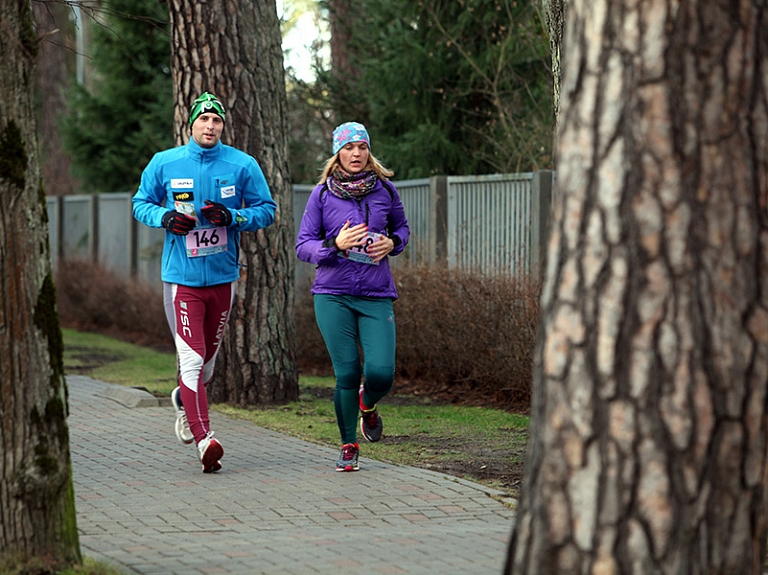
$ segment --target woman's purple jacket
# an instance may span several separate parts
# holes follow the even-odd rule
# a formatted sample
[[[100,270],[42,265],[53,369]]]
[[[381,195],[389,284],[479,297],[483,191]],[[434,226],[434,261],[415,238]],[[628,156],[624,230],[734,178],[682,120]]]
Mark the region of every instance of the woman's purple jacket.
[[[397,292],[387,258],[401,254],[409,240],[409,226],[399,194],[390,181],[385,186],[379,179],[371,192],[359,199],[342,199],[330,192],[325,184],[318,185],[312,191],[302,218],[296,244],[296,252],[299,259],[316,265],[316,277],[310,293],[317,294],[348,295],[356,296],[397,298]],[[346,221],[352,226],[362,223],[367,223],[369,231],[383,234],[393,239],[395,249],[376,266],[340,257],[333,241]]]

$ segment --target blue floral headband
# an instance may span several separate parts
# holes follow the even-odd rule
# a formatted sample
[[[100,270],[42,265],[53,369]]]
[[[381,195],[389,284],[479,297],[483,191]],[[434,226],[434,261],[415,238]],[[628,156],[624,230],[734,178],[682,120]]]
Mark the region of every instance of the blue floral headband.
[[[370,139],[367,130],[362,124],[355,122],[348,122],[338,126],[333,133],[333,155],[337,154],[346,144],[354,142],[365,142],[370,149]]]

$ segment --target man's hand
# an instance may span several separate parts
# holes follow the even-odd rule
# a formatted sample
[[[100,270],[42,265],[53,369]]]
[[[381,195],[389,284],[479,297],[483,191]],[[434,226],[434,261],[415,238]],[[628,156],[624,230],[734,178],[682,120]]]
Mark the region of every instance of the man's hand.
[[[220,203],[205,200],[205,205],[201,210],[202,215],[212,224],[215,226],[220,226],[229,227],[231,224],[233,219],[231,211],[227,207]]]
[[[175,210],[171,210],[164,215],[162,221],[162,226],[170,232],[177,235],[187,235],[195,227],[196,223],[195,219],[185,214],[183,214]]]

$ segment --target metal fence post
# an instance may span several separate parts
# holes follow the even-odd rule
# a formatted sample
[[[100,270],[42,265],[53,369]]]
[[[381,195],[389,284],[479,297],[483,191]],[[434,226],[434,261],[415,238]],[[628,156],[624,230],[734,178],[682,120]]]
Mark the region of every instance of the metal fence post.
[[[89,216],[90,220],[89,227],[89,254],[91,261],[95,264],[100,264],[99,245],[99,194],[92,194],[89,199]]]
[[[532,181],[531,212],[532,216],[531,251],[534,260],[532,264],[532,273],[539,275],[543,269],[543,263],[551,221],[551,214],[554,172],[548,170],[534,172]]]
[[[129,253],[128,257],[129,265],[129,273],[130,277],[135,279],[138,278],[138,223],[132,214],[132,198],[129,194],[128,201],[128,247]]]
[[[430,265],[437,264],[443,266],[447,264],[448,239],[448,203],[447,199],[448,193],[448,180],[447,176],[434,176],[430,178],[430,193],[432,197],[430,216],[430,228],[431,232],[429,240]]]
[[[46,196],[46,208],[48,224],[48,236],[49,252],[52,268],[55,270],[59,260],[61,248],[60,242],[61,232],[61,206],[60,197]]]

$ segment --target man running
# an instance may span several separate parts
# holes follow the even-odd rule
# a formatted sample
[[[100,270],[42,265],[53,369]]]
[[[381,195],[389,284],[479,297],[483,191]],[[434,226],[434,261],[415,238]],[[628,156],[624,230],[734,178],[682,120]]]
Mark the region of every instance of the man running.
[[[204,474],[219,471],[224,450],[210,428],[206,387],[213,377],[214,365],[233,302],[236,281],[239,277],[239,232],[255,231],[273,224],[276,207],[261,169],[254,157],[220,142],[226,119],[225,107],[215,95],[205,92],[192,103],[189,119],[191,138],[188,144],[156,153],[143,172],[139,189],[132,199],[134,219],[150,227],[166,229],[162,258],[162,274],[166,315],[175,341],[180,383],[170,396],[177,411],[176,434],[181,443],[195,443]]]

